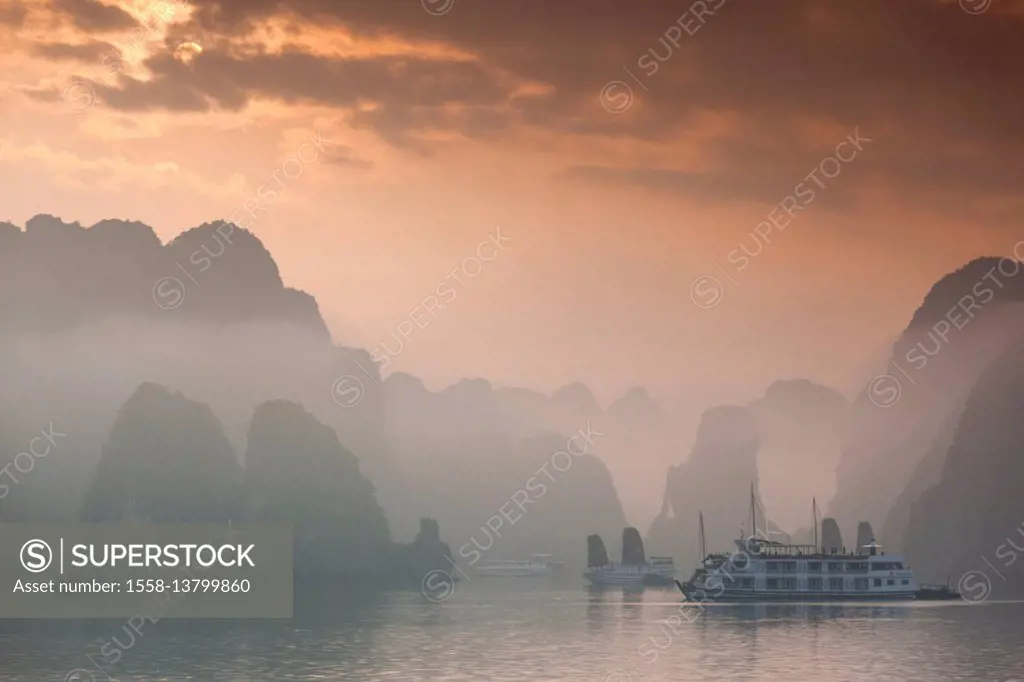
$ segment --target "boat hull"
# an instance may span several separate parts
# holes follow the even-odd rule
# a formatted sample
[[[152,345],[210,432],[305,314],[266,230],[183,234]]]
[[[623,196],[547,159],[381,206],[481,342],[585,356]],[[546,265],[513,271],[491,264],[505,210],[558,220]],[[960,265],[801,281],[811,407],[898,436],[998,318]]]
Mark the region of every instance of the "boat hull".
[[[584,576],[592,585],[605,586],[634,585],[638,586],[643,585],[643,576],[628,576],[604,574],[584,574]]]
[[[646,586],[655,587],[670,587],[674,586],[674,580],[671,576],[667,576],[658,574],[649,574],[643,577],[642,583]]]
[[[673,576],[661,573],[651,572],[638,572],[634,571],[622,572],[611,570],[605,571],[597,570],[583,573],[584,578],[592,584],[614,586],[619,585],[634,586],[672,586],[674,582]]]
[[[907,591],[880,593],[849,592],[845,593],[831,592],[788,591],[778,590],[769,591],[745,590],[726,590],[717,595],[720,590],[702,590],[698,588],[692,588],[676,583],[687,600],[703,603],[768,602],[813,602],[817,603],[862,601],[866,602],[887,601],[910,601],[917,597],[917,591]]]

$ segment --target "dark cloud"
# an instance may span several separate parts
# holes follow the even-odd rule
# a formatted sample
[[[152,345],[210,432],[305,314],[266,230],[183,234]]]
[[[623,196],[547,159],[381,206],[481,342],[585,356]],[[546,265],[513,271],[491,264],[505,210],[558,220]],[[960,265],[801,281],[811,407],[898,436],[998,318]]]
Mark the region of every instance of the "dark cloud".
[[[330,165],[359,170],[371,170],[376,166],[373,162],[360,157],[354,148],[350,146],[335,143],[326,147],[323,158],[323,162]]]
[[[134,111],[155,108],[206,110],[213,104],[226,109],[240,109],[252,97],[269,97],[292,103],[306,102],[331,105],[352,111],[351,120],[355,125],[372,126],[394,142],[402,142],[409,131],[452,128],[452,115],[482,130],[495,126],[494,116],[489,124],[486,112],[471,114],[445,114],[444,109],[452,104],[485,108],[502,106],[506,93],[480,63],[461,61],[435,61],[406,57],[384,57],[368,59],[325,59],[294,50],[279,55],[263,54],[243,59],[209,49],[186,65],[164,55],[147,62],[155,77],[147,82],[122,77],[121,87],[106,94],[105,101],[117,110]],[[360,110],[358,104],[373,104],[373,109]]]
[[[95,63],[111,55],[117,55],[118,53],[115,47],[108,43],[100,41],[93,41],[84,44],[48,43],[38,43],[32,46],[32,51],[36,54],[55,61],[77,61]]]
[[[95,0],[53,0],[52,5],[54,9],[65,15],[79,28],[83,30],[100,32],[126,30],[138,25],[137,21],[128,13],[116,6],[102,3]]]
[[[659,168],[632,167],[626,168],[603,166],[571,166],[565,172],[566,178],[603,182],[628,184],[651,190],[672,192],[677,195],[708,201],[756,201],[773,204],[791,192],[795,183],[802,180],[802,176],[793,180],[787,188],[785,181],[765,182],[760,178],[754,183],[744,182],[731,173],[713,172],[697,172]]]
[[[432,16],[418,0],[195,0],[193,33],[227,37],[247,34],[254,21],[278,15],[323,27],[342,26],[360,36],[383,36],[448,43],[480,58],[476,61],[390,57],[343,59],[313,56],[296,47],[280,55],[233,56],[213,40],[190,66],[164,56],[149,61],[156,78],[146,82],[124,79],[104,99],[121,110],[241,108],[253,97],[325,104],[342,109],[351,124],[370,128],[395,145],[428,152],[420,132],[455,132],[473,138],[502,138],[527,125],[556,133],[662,141],[686,136],[708,111],[741,119],[744,129],[712,150],[715,168],[696,175],[667,167],[614,172],[575,170],[655,187],[758,199],[770,195],[815,161],[820,136],[811,125],[863,129],[886,139],[879,162],[901,181],[966,190],[984,185],[992,192],[1007,192],[1018,177],[1009,167],[1024,151],[1024,92],[1015,86],[1024,56],[1024,15],[1017,0],[1002,0],[980,16],[966,13],[957,3],[934,0],[774,0],[638,1],[594,0],[457,0],[446,15]],[[615,116],[602,108],[598,92],[611,80],[621,80],[633,88],[634,106]],[[542,88],[525,96],[515,96],[527,84]],[[92,0],[58,0],[62,3],[90,4]]]
[[[15,3],[16,4],[0,5],[0,25],[16,27],[20,27],[23,23],[28,11],[24,5]]]

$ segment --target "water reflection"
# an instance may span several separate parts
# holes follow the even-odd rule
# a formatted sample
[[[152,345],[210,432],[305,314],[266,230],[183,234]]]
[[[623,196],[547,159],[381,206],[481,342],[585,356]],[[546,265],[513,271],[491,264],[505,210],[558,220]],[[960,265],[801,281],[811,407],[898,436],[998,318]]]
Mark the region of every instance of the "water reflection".
[[[59,681],[76,666],[89,672],[67,682],[109,682],[110,677],[131,682],[260,682],[330,680],[553,680],[572,679],[615,680],[742,679],[751,681],[789,679],[842,679],[848,681],[967,679],[1019,680],[1023,663],[1017,640],[1024,622],[1024,608],[1021,604],[974,607],[952,603],[936,609],[919,604],[891,605],[752,604],[712,605],[694,616],[685,612],[679,596],[668,590],[549,589],[541,583],[509,587],[492,583],[462,586],[449,602],[432,603],[417,592],[347,593],[340,591],[297,596],[294,621],[164,621],[144,627],[140,638],[112,665],[99,654],[123,622],[0,622],[0,680],[7,682]],[[105,665],[93,667],[87,654]]]

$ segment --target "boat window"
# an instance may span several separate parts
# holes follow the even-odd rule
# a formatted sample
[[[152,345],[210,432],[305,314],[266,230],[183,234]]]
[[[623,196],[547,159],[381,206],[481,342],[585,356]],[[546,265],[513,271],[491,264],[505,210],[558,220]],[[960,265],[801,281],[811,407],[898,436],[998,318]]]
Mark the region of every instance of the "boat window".
[[[822,589],[823,579],[821,578],[808,578],[808,589],[813,591]]]
[[[766,589],[778,589],[779,579],[776,578],[766,579]]]
[[[868,589],[868,578],[854,578],[854,589],[860,591],[864,591]]]
[[[876,578],[875,580],[874,578],[874,586],[877,587],[881,587],[881,579]]]
[[[909,579],[903,579],[902,582],[903,585],[908,585],[909,583]]]
[[[842,562],[828,562],[828,572],[842,572]]]
[[[822,562],[808,562],[808,572],[820,572],[822,568]]]
[[[891,585],[890,586],[895,584],[895,581],[892,579],[888,579],[887,581],[887,585]]]
[[[829,578],[829,589],[835,591],[839,591],[843,590],[843,578],[834,578]]]

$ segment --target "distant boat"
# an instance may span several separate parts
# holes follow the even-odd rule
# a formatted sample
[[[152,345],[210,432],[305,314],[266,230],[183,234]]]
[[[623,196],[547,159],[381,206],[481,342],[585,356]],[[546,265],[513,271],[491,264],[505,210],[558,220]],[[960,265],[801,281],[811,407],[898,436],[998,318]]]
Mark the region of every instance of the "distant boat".
[[[662,585],[671,586],[674,580],[675,568],[673,557],[650,557],[648,561],[644,556],[643,543],[636,528],[627,528],[623,530],[622,559],[621,563],[613,563],[608,560],[603,543],[598,535],[588,536],[588,568],[583,575],[593,585],[612,585],[633,586],[644,585],[657,586]]]
[[[602,567],[588,569],[583,576],[593,585],[635,585],[668,586],[673,584],[675,571],[673,558],[669,557],[657,557],[665,564],[659,565],[636,565],[612,564]]]
[[[535,554],[528,560],[503,560],[490,562],[475,569],[478,575],[492,577],[539,577],[552,576],[563,566],[563,562],[553,560],[553,556],[549,554]]]

